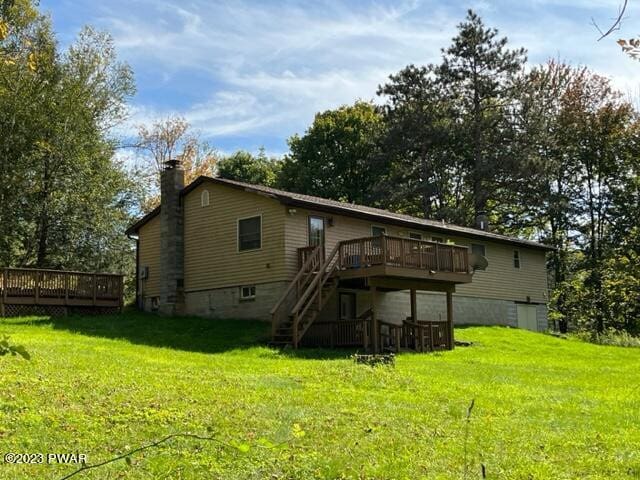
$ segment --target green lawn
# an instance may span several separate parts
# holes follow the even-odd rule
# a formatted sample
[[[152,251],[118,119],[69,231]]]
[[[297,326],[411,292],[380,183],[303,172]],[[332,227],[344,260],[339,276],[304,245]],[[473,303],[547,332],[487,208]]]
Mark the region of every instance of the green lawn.
[[[188,432],[216,438],[219,442],[179,438],[103,467],[73,478],[219,478],[224,479],[333,478],[481,478],[482,464],[489,479],[609,479],[640,478],[640,349],[598,346],[514,329],[481,327],[456,329],[456,338],[473,341],[473,346],[439,354],[400,354],[394,367],[371,367],[353,364],[347,351],[308,350],[279,352],[262,345],[268,328],[258,323],[177,318],[169,319],[131,313],[117,317],[52,319],[40,318],[0,320],[0,335],[9,334],[14,342],[23,344],[32,355],[32,361],[0,356],[0,452],[86,453],[92,465],[175,432]],[[75,470],[73,465],[8,465],[0,459],[0,479],[58,479]],[[467,426],[465,417],[472,398],[476,401]]]

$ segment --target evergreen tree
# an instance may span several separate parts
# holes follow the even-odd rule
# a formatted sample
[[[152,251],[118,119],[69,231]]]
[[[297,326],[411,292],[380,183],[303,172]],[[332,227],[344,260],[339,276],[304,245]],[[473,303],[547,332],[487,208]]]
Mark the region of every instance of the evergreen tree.
[[[465,21],[458,26],[458,35],[453,38],[451,46],[444,50],[442,63],[436,68],[435,73],[457,103],[458,113],[458,126],[463,145],[468,145],[460,149],[467,170],[473,198],[473,211],[476,216],[485,214],[496,196],[504,171],[511,162],[515,154],[510,147],[513,136],[513,122],[508,113],[509,107],[513,101],[515,90],[515,78],[526,61],[526,51],[522,49],[507,50],[507,38],[498,38],[498,30],[487,28],[477,14],[469,10]]]

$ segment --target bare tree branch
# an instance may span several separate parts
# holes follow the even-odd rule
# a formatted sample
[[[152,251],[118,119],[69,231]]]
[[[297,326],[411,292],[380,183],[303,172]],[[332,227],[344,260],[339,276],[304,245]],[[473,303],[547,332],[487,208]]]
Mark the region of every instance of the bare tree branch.
[[[216,443],[223,447],[232,449],[238,447],[224,442],[214,437],[204,436],[188,433],[174,433],[154,442],[132,449],[125,453],[105,461],[93,465],[83,464],[81,468],[80,468],[61,478],[60,480],[65,480],[92,469],[98,468],[103,466],[109,464],[128,458],[135,453],[159,446],[162,444],[167,442],[172,439],[180,437],[212,442]],[[284,444],[288,443],[285,441],[266,448],[278,448]]]
[[[613,32],[619,30],[628,4],[628,0],[624,0],[622,5],[619,9],[617,18],[615,18],[614,22],[606,32],[601,29],[593,17],[591,19],[591,24],[597,29],[601,36],[598,39],[598,41],[602,40]]]

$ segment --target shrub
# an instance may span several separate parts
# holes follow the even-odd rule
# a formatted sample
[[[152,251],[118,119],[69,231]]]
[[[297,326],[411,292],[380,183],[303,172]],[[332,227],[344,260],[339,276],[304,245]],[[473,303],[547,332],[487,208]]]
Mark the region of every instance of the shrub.
[[[640,337],[634,336],[625,331],[612,329],[609,329],[604,332],[599,334],[586,331],[582,331],[576,334],[580,338],[585,341],[603,345],[608,345],[624,347],[635,347],[640,348]]]
[[[0,357],[7,355],[10,355],[14,356],[18,355],[27,360],[30,360],[30,355],[23,346],[11,344],[8,336],[3,336],[0,340]]]

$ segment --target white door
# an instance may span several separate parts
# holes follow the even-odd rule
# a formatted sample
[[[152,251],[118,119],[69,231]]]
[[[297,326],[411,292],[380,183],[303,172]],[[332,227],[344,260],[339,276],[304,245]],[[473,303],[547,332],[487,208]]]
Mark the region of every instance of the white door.
[[[517,304],[517,317],[518,327],[523,329],[527,329],[533,331],[538,331],[537,324],[536,307],[535,305],[531,305]]]

